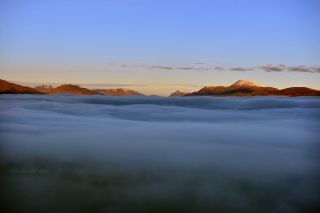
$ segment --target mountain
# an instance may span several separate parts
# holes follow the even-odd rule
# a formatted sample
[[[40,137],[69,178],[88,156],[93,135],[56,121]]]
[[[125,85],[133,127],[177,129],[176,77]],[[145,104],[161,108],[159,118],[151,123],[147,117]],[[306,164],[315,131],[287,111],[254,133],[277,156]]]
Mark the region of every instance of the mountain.
[[[27,87],[12,83],[8,82],[4,80],[0,79],[0,94],[43,94],[37,90],[33,89],[34,88]]]
[[[77,85],[68,84],[62,85],[55,88],[39,86],[34,88],[43,93],[50,94],[64,94],[81,95],[101,95],[101,94],[95,91],[90,90],[85,88],[83,88]]]
[[[292,87],[280,90],[276,88],[272,87],[265,87],[248,80],[240,80],[227,87],[223,86],[208,86],[204,87],[198,91],[186,94],[185,96],[320,96],[320,91],[312,89],[305,87]]]
[[[143,96],[145,95],[134,90],[122,88],[117,88],[119,89],[98,89],[92,90],[103,95],[108,96]]]
[[[189,93],[189,91],[182,90],[178,90],[176,91],[169,96],[172,97],[179,96],[177,97],[182,96],[183,96]]]

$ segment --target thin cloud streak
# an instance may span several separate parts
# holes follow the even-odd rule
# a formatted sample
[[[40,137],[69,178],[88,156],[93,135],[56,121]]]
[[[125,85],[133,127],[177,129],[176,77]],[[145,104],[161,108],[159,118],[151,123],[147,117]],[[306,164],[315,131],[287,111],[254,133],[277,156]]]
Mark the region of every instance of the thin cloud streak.
[[[174,67],[164,66],[152,65],[151,68],[162,69],[166,70],[170,70],[174,69]]]
[[[286,70],[287,68],[286,66],[281,64],[277,65],[276,65],[266,64],[268,65],[262,66],[259,68],[263,70],[263,71],[270,72],[281,72]]]
[[[304,65],[300,65],[298,66],[293,66],[286,68],[289,70],[287,71],[298,72],[316,72],[317,69],[319,72],[320,68],[320,67],[308,67]]]
[[[233,67],[229,69],[232,71],[244,71],[242,72],[247,71],[251,71],[254,69],[252,68],[238,67]]]
[[[215,65],[209,66],[205,66],[204,67],[205,63],[195,63],[191,66],[174,66],[158,64],[130,63],[132,62],[110,62],[102,64],[76,64],[58,65],[50,64],[50,66],[44,64],[36,65],[29,66],[25,65],[22,67],[12,67],[0,68],[0,72],[2,72],[10,70],[10,72],[17,72],[23,68],[25,70],[35,71],[46,70],[52,72],[60,73],[67,72],[76,72],[92,70],[102,72],[109,71],[109,68],[116,69],[122,69],[139,68],[147,70],[158,70],[169,71],[173,70],[196,71],[202,72],[207,71],[232,71],[241,72],[254,71],[277,72],[290,72],[313,73],[320,73],[320,65],[305,65],[301,64],[297,65],[289,65],[279,64],[277,65],[269,64],[258,66],[249,67],[237,66],[227,67],[229,66],[219,66]]]
[[[138,64],[140,65],[128,64],[121,64],[121,68],[138,67],[139,67],[151,70],[174,70],[195,71],[233,71],[240,72],[255,71],[276,72],[293,72],[314,73],[320,73],[320,66],[316,65],[311,66],[301,65],[289,66],[282,64],[275,65],[269,64],[267,64],[262,66],[252,67],[244,67],[238,66],[232,67],[210,66],[205,67],[201,66],[172,66],[156,65]],[[205,63],[203,63],[196,63],[196,65],[201,65]],[[115,65],[114,63],[113,66]]]

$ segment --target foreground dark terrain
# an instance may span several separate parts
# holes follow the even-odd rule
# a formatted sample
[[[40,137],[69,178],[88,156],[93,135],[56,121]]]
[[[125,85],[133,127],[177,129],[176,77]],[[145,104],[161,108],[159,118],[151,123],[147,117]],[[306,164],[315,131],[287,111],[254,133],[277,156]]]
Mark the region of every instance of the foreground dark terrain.
[[[0,95],[0,102],[0,212],[249,212],[320,212],[319,203],[319,156],[320,99],[316,97],[244,97],[240,98],[230,97],[219,98],[209,97],[184,97],[178,98],[140,97],[73,96],[68,95]]]

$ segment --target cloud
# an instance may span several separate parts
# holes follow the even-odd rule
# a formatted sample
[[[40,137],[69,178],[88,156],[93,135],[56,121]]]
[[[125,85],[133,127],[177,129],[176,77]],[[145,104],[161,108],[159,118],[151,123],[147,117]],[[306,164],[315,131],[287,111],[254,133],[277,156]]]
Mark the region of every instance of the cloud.
[[[268,64],[264,66],[259,67],[263,70],[267,72],[280,72],[285,71],[287,67],[286,66],[281,64],[279,65],[274,65]]]
[[[313,66],[299,65],[295,66],[291,66],[280,64],[276,65],[268,64],[262,66],[252,67],[245,67],[237,66],[233,67],[211,66],[172,66],[155,65],[139,64],[140,65],[134,64],[123,64],[119,67],[124,68],[133,67],[137,67],[154,70],[175,70],[196,71],[234,71],[241,72],[250,71],[261,70],[267,72],[283,72],[287,71],[292,72],[318,73],[320,73],[320,66],[315,65]],[[196,62],[195,65],[202,65],[206,63]]]
[[[315,72],[320,73],[320,66],[312,66],[311,68],[313,72]]]
[[[189,67],[177,67],[174,69],[183,70],[194,70],[199,69],[201,68]]]
[[[152,68],[166,70],[170,70],[174,69],[174,67],[166,66],[153,65],[149,66]]]
[[[282,71],[296,72],[313,73],[320,72],[320,67],[318,66],[310,66],[302,65],[292,66],[278,65],[274,65],[268,64],[264,66],[262,66],[259,68],[267,72],[284,72]]]
[[[272,97],[254,98],[220,98],[208,97],[172,98],[150,97],[115,97],[56,95],[0,95],[0,128],[1,172],[7,172],[11,184],[5,185],[6,199],[20,208],[35,208],[42,213],[48,207],[42,203],[56,204],[54,211],[63,209],[67,203],[68,211],[81,212],[82,207],[97,206],[102,209],[132,210],[142,210],[148,207],[169,209],[174,204],[177,210],[186,208],[185,200],[191,198],[197,205],[192,208],[197,212],[203,209],[222,212],[233,212],[240,209],[246,212],[266,212],[271,208],[276,212],[282,212],[289,209],[290,212],[303,211],[305,207],[317,205],[317,189],[312,184],[314,170],[319,162],[309,150],[317,150],[318,135],[320,100],[313,98],[276,98]],[[72,203],[68,202],[70,192],[75,195]],[[148,202],[147,207],[138,204]],[[262,201],[269,205],[260,205]]]
[[[198,67],[190,66],[182,67],[176,66],[178,67],[172,66],[157,66],[153,65],[149,67],[152,69],[156,68],[157,69],[173,70],[177,70],[194,71],[207,71],[214,70],[217,68],[213,67]]]
[[[213,68],[214,70],[219,71],[224,71],[225,69],[226,68],[222,67],[217,66]]]
[[[295,72],[317,72],[319,71],[319,67],[313,66],[314,67],[309,67],[304,65],[301,65],[297,66],[293,66],[287,67],[288,71]]]
[[[231,67],[230,70],[235,71],[252,71],[253,69],[252,68],[238,67]]]

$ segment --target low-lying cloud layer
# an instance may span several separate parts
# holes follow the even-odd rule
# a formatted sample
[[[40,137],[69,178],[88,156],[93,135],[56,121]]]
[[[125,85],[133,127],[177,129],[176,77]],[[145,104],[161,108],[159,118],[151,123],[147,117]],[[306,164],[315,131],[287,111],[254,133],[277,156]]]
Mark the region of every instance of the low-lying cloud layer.
[[[51,209],[61,212],[88,212],[93,210],[103,212],[135,211],[144,212],[156,211],[231,212],[241,211],[248,212],[303,212],[318,208],[318,200],[319,131],[320,99],[311,97],[297,98],[276,97],[232,98],[195,97],[185,98],[137,97],[84,97],[64,95],[50,96],[38,95],[1,95],[0,100],[0,138],[1,160],[0,199],[5,200],[9,209],[13,207],[31,211],[41,211]]]

